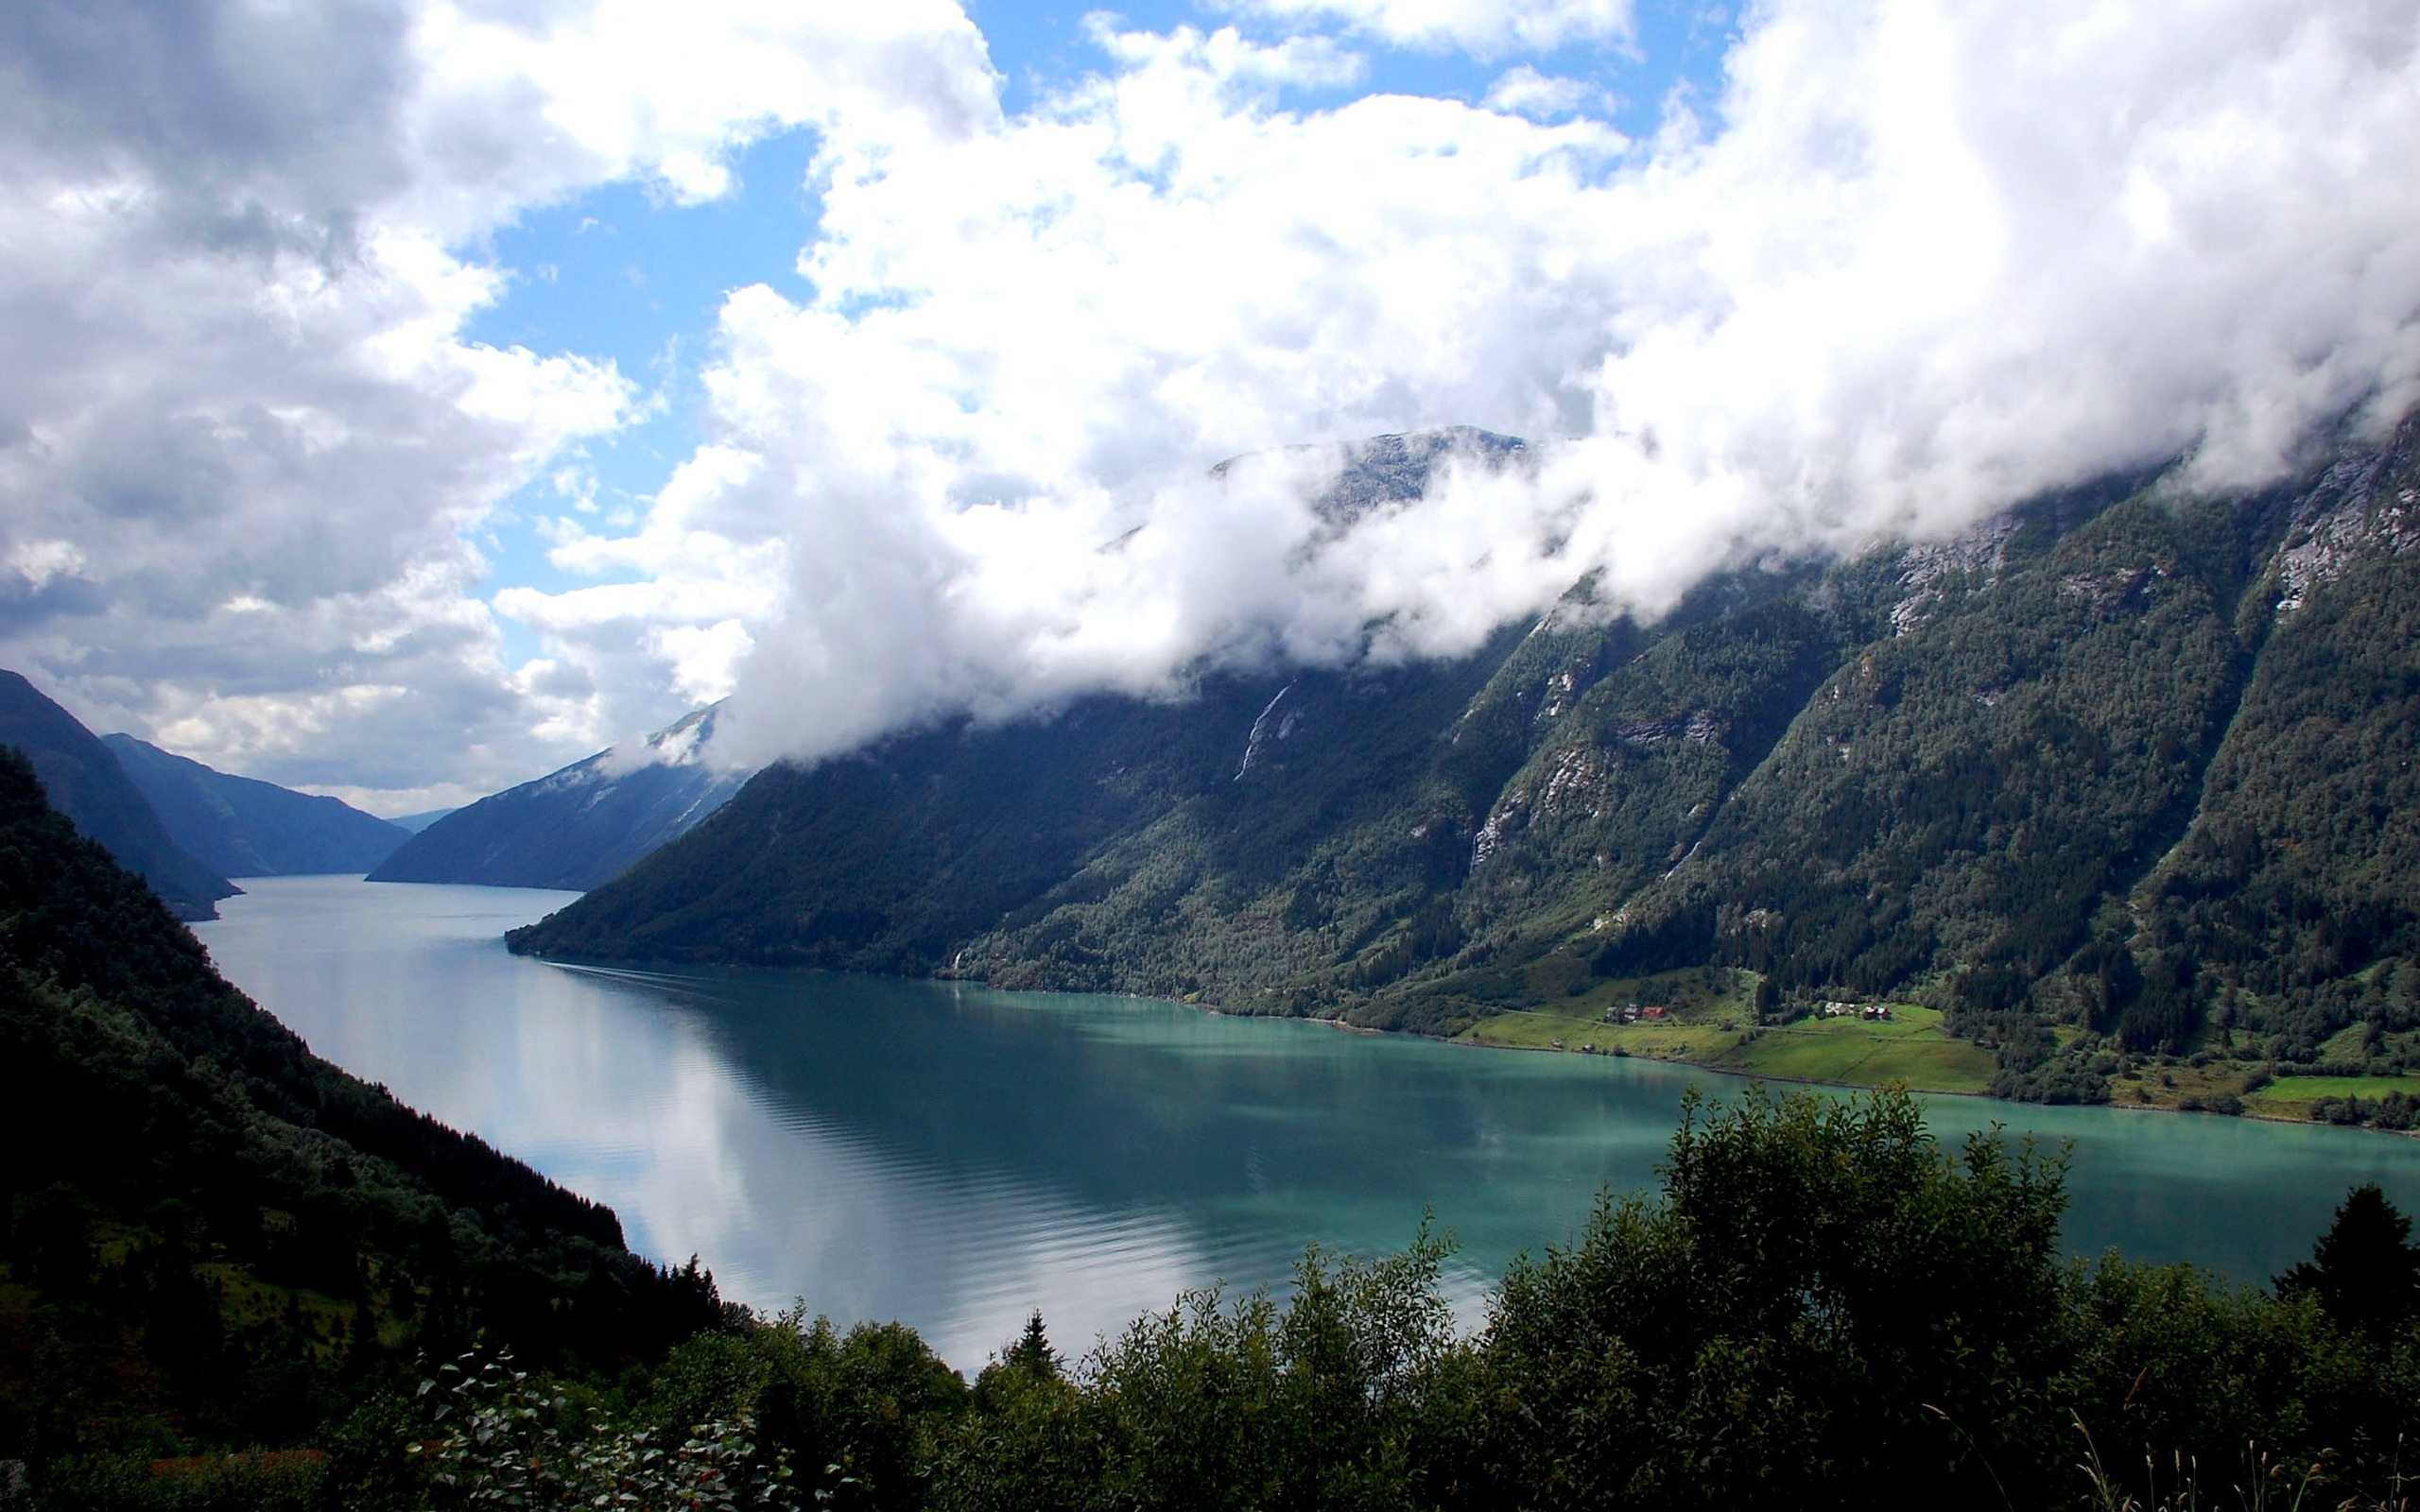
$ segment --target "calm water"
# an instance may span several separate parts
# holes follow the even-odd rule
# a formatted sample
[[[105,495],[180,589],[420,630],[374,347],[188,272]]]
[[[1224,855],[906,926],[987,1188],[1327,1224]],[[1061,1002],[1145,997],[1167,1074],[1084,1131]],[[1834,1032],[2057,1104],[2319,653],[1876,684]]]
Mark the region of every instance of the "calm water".
[[[957,1365],[977,1366],[1039,1306],[1063,1346],[1083,1345],[1192,1285],[1280,1280],[1306,1243],[1374,1253],[1407,1242],[1427,1208],[1461,1242],[1453,1282],[1469,1308],[1512,1253],[1568,1237],[1601,1189],[1650,1186],[1686,1085],[1736,1091],[1737,1081],[1631,1060],[1478,1050],[1288,1022],[1228,1019],[1146,1000],[1027,993],[804,972],[587,971],[510,957],[498,936],[575,895],[320,878],[254,879],[199,931],[225,973],[333,1060],[618,1210],[634,1248],[664,1258],[703,1257],[730,1295],[769,1306],[802,1298],[836,1319],[903,1318]],[[1944,1097],[1931,1104],[1935,1129],[1949,1135],[1994,1122],[2075,1143],[2068,1237],[2076,1248],[2194,1261],[2257,1281],[2303,1256],[2350,1182],[2378,1179],[2406,1209],[2420,1208],[2420,1139],[2204,1117],[2033,1108]]]

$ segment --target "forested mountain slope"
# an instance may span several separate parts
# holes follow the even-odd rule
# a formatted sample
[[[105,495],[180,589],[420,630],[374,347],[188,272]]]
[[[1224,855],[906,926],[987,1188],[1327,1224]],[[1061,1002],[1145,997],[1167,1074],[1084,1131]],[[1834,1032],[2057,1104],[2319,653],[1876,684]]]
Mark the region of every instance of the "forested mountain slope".
[[[976,975],[1005,985],[1125,990],[1450,1034],[1507,1009],[1597,1002],[1618,985],[1709,971],[1753,999],[1747,1033],[1831,1001],[1928,1001],[2000,1058],[1999,1091],[2027,1097],[2097,1097],[2129,1057],[2196,1051],[2391,1074],[2420,1063],[2419,800],[2410,765],[2420,719],[2420,473],[2411,421],[2384,448],[2349,441],[2301,480],[2253,498],[2194,499],[2163,478],[2130,479],[2038,501],[1953,540],[1833,565],[1753,567],[1711,581],[1654,626],[1592,614],[1584,585],[1552,613],[1455,664],[1206,678],[1186,703],[1096,698],[1020,726],[929,730],[808,768],[772,767],[709,822],[578,904],[515,936],[515,948],[576,955],[799,963]],[[1384,486],[1416,490],[1415,466],[1395,468]]]
[[[369,881],[461,884],[580,890],[596,886],[713,813],[745,783],[748,774],[717,770],[701,760],[700,750],[712,734],[715,708],[709,706],[646,738],[643,751],[607,750],[548,775],[446,813],[409,837],[369,874]]]
[[[102,740],[151,805],[173,840],[186,851],[227,877],[367,872],[408,838],[409,832],[328,797],[302,794],[271,783],[224,773],[119,732]]]
[[[101,844],[122,865],[142,874],[176,916],[186,920],[216,918],[216,901],[237,894],[239,889],[174,842],[150,804],[106,746],[78,720],[16,673],[0,669],[0,746],[14,747],[28,758],[54,802],[82,834]]]
[[[38,1459],[137,1435],[167,1453],[181,1441],[289,1444],[427,1352],[441,1356],[482,1332],[534,1358],[614,1363],[652,1353],[721,1316],[709,1277],[662,1271],[625,1250],[615,1215],[326,1063],[213,971],[204,950],[139,880],[50,809],[30,765],[15,749],[0,749],[0,1459]]]

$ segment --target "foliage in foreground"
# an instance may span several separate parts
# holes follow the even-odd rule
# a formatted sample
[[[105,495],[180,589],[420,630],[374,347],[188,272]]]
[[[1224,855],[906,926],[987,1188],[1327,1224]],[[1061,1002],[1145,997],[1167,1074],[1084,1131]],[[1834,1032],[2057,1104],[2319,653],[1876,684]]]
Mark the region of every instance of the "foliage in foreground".
[[[1456,1331],[1440,1282],[1445,1246],[1428,1238],[1376,1262],[1307,1254],[1286,1297],[1191,1293],[1071,1363],[1035,1321],[968,1384],[904,1327],[781,1317],[696,1339],[618,1378],[529,1375],[489,1354],[366,1407],[313,1461],[250,1465],[256,1494],[213,1500],[200,1481],[85,1465],[38,1506],[458,1508],[488,1505],[908,1509],[1211,1509],[1880,1507],[2407,1508],[2405,1444],[2420,1438],[2420,1260],[2406,1219],[2374,1187],[2356,1190],[2312,1255],[2268,1292],[2233,1287],[2191,1267],[2061,1259],[2062,1160],[1984,1135],[1945,1152],[1897,1091],[1850,1101],[1754,1091],[1728,1105],[1689,1104],[1656,1195],[1606,1200],[1574,1242],[1515,1264],[1475,1334]]]

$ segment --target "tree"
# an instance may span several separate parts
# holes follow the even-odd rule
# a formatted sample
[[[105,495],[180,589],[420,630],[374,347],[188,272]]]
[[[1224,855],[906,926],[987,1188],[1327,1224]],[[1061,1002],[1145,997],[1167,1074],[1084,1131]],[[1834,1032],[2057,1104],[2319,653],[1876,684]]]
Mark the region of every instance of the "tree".
[[[2281,1297],[2308,1293],[2337,1323],[2380,1338],[2420,1314],[2420,1249],[2409,1241],[2413,1222],[2389,1201],[2375,1182],[2352,1187],[2329,1228],[2316,1244],[2312,1257],[2273,1280]]]
[[[1000,1356],[1003,1365],[1037,1377],[1053,1377],[1059,1375],[1062,1360],[1048,1341],[1042,1314],[1035,1310],[1018,1339],[1008,1347]]]
[[[2040,1493],[2064,1423],[2043,1392],[2064,1348],[2058,1221],[2064,1206],[2062,1160],[1979,1134],[1950,1154],[1925,1130],[1920,1105],[1896,1089],[1852,1100],[1753,1092],[1725,1108],[1687,1100],[1658,1200],[1606,1201],[1578,1244],[1512,1268],[1481,1347],[1491,1387],[1481,1451],[1487,1503],[1577,1508],[1618,1501],[1638,1507],[1962,1505]]]

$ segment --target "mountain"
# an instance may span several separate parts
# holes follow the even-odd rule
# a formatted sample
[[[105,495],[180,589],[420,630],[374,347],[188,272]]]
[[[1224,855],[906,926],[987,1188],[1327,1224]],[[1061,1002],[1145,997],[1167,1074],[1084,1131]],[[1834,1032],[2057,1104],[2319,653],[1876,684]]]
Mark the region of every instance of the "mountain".
[[[1098,696],[1021,724],[926,729],[821,765],[769,767],[711,819],[573,905],[514,935],[514,949],[585,957],[777,963],[977,976],[998,985],[1124,991],[1481,1039],[1511,1009],[1622,1045],[1604,1011],[1668,1001],[1703,1033],[1689,1056],[1745,1064],[1765,1029],[1802,1033],[1838,1002],[1927,1005],[2005,1096],[2105,1098],[2224,1106],[2297,1069],[2391,1077],[2420,1091],[2420,421],[2378,447],[2348,440],[2302,478],[2246,499],[2200,500],[2155,475],[2037,499],[1955,539],[1831,564],[1762,564],[1712,579],[1653,626],[1597,612],[1583,584],[1551,612],[1453,663],[1204,677],[1182,704]],[[1381,481],[1409,494],[1422,476],[1412,464]]]
[[[433,823],[457,811],[453,808],[439,809],[394,816],[386,821],[402,829],[408,833],[416,834]]]
[[[716,770],[703,760],[702,749],[712,735],[717,705],[696,711],[647,738],[638,751],[611,748],[565,768],[444,815],[412,836],[368,875],[372,882],[443,883],[582,890],[599,885],[718,809],[743,784],[748,774]]]
[[[104,846],[121,864],[143,876],[181,919],[215,919],[216,901],[241,891],[207,865],[181,848],[111,750],[70,714],[15,672],[0,670],[0,744],[25,752],[51,799],[83,834]]]
[[[407,831],[330,798],[302,794],[268,782],[220,773],[200,763],[162,750],[130,735],[116,733],[102,740],[158,815],[172,839],[189,854],[228,876],[368,872],[408,837]]]
[[[615,1367],[721,1319],[710,1277],[661,1270],[626,1250],[614,1214],[332,1066],[216,975],[204,949],[142,884],[48,806],[31,765],[15,751],[0,751],[0,1458],[39,1459],[114,1433],[143,1442],[294,1443],[425,1356],[442,1360],[482,1333],[539,1362],[579,1358]]]
[[[10,1508],[419,1508],[476,1505],[935,1508],[1639,1505],[1921,1506],[2072,1504],[2080,1480],[2108,1503],[2151,1504],[2161,1467],[2221,1463],[2256,1442],[2265,1464],[2324,1467],[2342,1505],[2394,1506],[2409,1478],[2398,1451],[2417,1433],[2411,1224],[2374,1186],[2354,1189],[2321,1244],[2267,1296],[2188,1267],[2063,1260],[2064,1162],[1986,1139],[1945,1150],[1910,1095],[1690,1097],[1654,1193],[1602,1203],[1582,1231],[1512,1263],[1478,1328],[1457,1328],[1442,1243],[1426,1232],[1391,1258],[1305,1253],[1283,1298],[1188,1291],[1078,1358],[1059,1352],[1037,1313],[969,1384],[906,1326],[729,1309],[697,1263],[670,1271],[627,1252],[614,1214],[329,1065],[225,983],[150,890],[48,808],[27,762],[0,750],[0,1469]],[[1252,718],[1261,740],[1222,782],[1305,765],[1283,729],[1291,695]],[[2079,1470],[2077,1435],[2109,1452]]]

